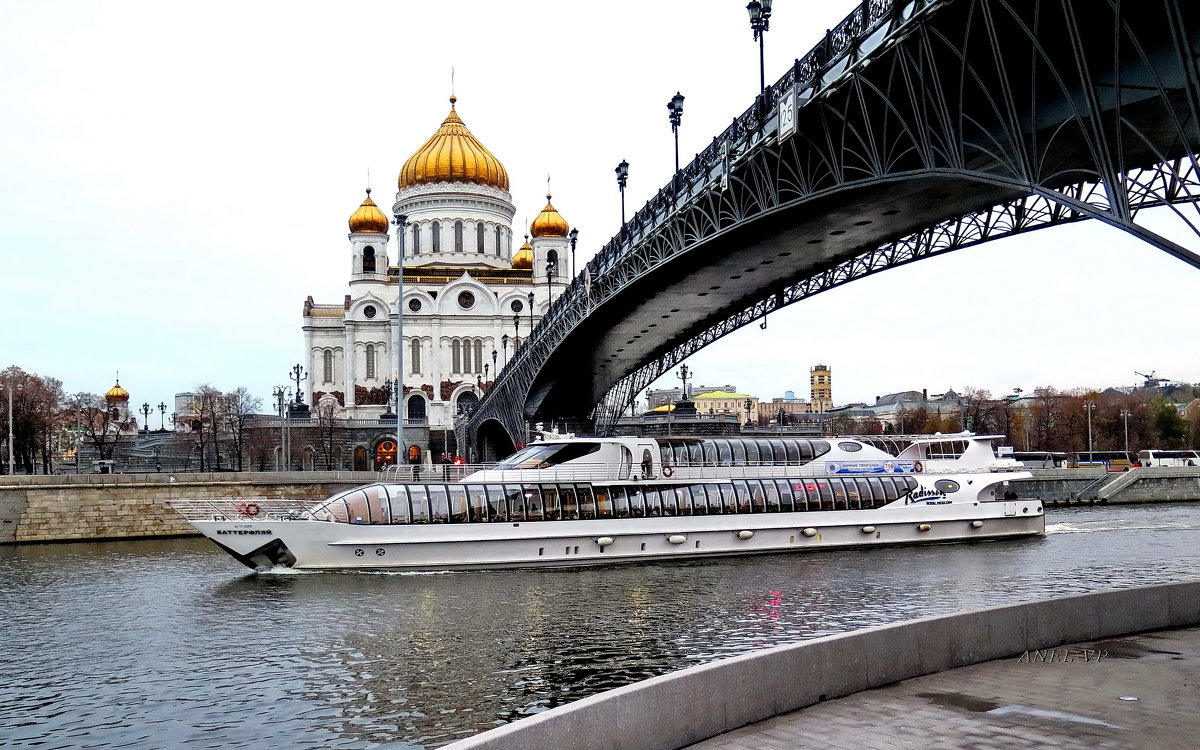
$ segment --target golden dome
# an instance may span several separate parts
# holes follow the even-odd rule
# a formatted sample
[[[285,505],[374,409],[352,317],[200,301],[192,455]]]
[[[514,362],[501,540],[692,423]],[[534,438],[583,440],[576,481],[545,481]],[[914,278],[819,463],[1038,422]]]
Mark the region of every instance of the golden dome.
[[[371,189],[367,187],[366,192],[367,196],[360,206],[349,218],[349,228],[351,233],[360,233],[365,232],[387,234],[389,230],[389,222],[387,218],[370,197]]]
[[[122,387],[120,385],[118,380],[114,386],[104,394],[106,401],[128,401],[130,396],[128,392]]]
[[[530,227],[530,231],[534,238],[545,237],[556,237],[563,238],[567,237],[570,228],[568,223],[557,211],[550,202],[551,195],[547,194],[547,204],[533,222]]]
[[[456,97],[450,96],[451,111],[435,134],[406,161],[399,174],[398,185],[400,189],[420,184],[443,182],[465,182],[489,186],[508,191],[509,181],[506,169],[470,132],[455,111]]]
[[[533,249],[529,241],[529,236],[525,234],[525,242],[518,250],[512,259],[512,267],[515,269],[531,269],[533,260]]]

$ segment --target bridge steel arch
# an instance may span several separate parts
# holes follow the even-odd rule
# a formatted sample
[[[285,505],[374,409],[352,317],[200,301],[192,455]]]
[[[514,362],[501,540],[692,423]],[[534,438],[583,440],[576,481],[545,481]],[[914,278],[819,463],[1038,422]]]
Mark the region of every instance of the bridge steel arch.
[[[483,421],[496,420],[519,447],[529,420],[589,421],[603,432],[644,386],[686,356],[768,312],[864,275],[1014,233],[1092,217],[1119,228],[1200,269],[1200,255],[1136,223],[1143,207],[1196,202],[1200,136],[1200,7],[1193,0],[1144,0],[1135,6],[1121,0],[866,0],[636,214],[573,281],[499,377],[477,410],[459,425],[461,444],[475,445]]]

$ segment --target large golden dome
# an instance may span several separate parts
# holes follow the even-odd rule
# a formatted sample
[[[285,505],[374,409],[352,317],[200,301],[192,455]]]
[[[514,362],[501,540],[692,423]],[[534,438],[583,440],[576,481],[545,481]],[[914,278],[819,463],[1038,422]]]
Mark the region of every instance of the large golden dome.
[[[450,96],[451,111],[435,134],[406,161],[399,174],[398,185],[400,189],[421,184],[443,182],[466,182],[494,187],[507,191],[510,185],[506,169],[470,132],[455,111],[456,97]]]
[[[351,233],[360,233],[365,232],[387,234],[389,230],[389,222],[387,218],[370,197],[371,189],[367,187],[366,192],[367,196],[360,206],[349,218],[349,228]]]
[[[105,393],[105,399],[110,402],[115,401],[120,401],[127,402],[130,397],[129,393],[119,384],[119,380],[117,380],[115,385]]]
[[[563,238],[567,237],[570,228],[568,223],[557,211],[550,202],[551,195],[547,194],[547,204],[533,222],[530,227],[530,231],[534,238],[545,237],[554,237]]]
[[[515,269],[523,269],[527,270],[532,268],[533,258],[533,249],[529,241],[528,235],[526,235],[524,244],[518,250],[512,259],[512,267]]]

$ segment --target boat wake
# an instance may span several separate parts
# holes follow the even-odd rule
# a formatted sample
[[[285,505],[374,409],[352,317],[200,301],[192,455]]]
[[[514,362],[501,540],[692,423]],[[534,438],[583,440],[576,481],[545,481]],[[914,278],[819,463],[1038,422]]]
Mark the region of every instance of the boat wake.
[[[1068,523],[1047,524],[1045,530],[1046,535],[1055,534],[1090,533],[1113,531],[1142,530],[1187,530],[1197,528],[1192,524],[1172,522],[1164,523],[1148,523],[1131,520],[1116,519],[1096,522]]]

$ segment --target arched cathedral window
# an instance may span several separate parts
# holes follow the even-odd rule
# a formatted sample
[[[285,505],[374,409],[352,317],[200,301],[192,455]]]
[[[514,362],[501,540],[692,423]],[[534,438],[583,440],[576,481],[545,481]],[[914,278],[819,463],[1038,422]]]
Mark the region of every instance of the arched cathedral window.
[[[502,253],[501,230],[500,226],[498,224],[495,228],[495,245],[498,257],[503,257]]]
[[[558,253],[554,250],[549,250],[547,254],[547,261],[552,267],[547,275],[549,275],[557,277],[559,275],[558,260]]]
[[[457,374],[462,372],[461,363],[461,347],[458,339],[454,339],[451,343],[452,355],[452,372]]]
[[[421,374],[421,344],[419,339],[413,338],[410,344],[411,375]]]
[[[414,256],[420,252],[420,228],[418,224],[414,224],[412,232],[412,252]]]
[[[434,221],[431,226],[432,236],[432,252],[436,253],[440,252],[440,246],[441,240],[440,233],[441,227],[440,222]]]
[[[323,352],[323,382],[327,384],[333,383],[333,354],[331,350],[327,350]]]
[[[376,376],[376,350],[374,345],[368,344],[366,347],[366,379],[374,379]]]
[[[454,227],[454,251],[459,253],[464,252],[464,227],[463,222],[460,220],[455,222]]]
[[[474,372],[481,375],[483,371],[483,344],[482,340],[477,340],[474,342],[475,358],[475,367]]]
[[[376,269],[375,249],[371,246],[366,246],[363,250],[362,273],[374,273]]]
[[[481,254],[485,252],[485,228],[483,223],[476,223],[477,247],[477,252]]]

